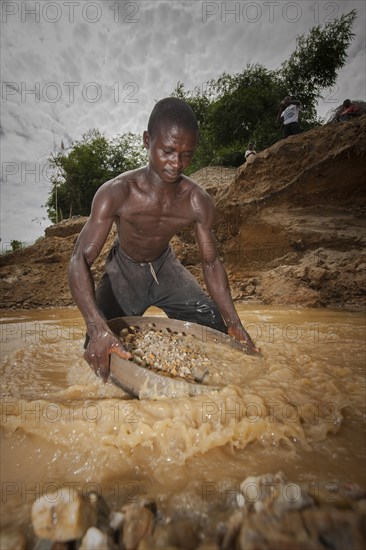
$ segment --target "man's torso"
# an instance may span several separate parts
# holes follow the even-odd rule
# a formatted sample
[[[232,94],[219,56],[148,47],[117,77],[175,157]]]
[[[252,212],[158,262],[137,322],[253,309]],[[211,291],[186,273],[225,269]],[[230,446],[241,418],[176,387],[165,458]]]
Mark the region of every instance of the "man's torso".
[[[294,122],[298,122],[299,111],[299,107],[297,105],[291,104],[282,112],[281,116],[283,117],[284,123],[286,125]]]
[[[143,169],[117,177],[113,183],[113,191],[115,198],[116,206],[114,218],[117,228],[120,245],[130,257],[138,261],[152,261],[159,257],[167,247],[172,237],[181,230],[197,220],[198,212],[194,205],[198,186],[190,179],[182,176],[180,181],[163,190],[150,184],[144,176]]]

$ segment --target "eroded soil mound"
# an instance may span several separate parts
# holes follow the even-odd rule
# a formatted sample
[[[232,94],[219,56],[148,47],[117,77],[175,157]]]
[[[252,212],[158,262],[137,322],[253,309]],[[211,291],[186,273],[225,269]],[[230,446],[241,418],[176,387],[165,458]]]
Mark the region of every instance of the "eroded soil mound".
[[[207,167],[195,173],[192,178],[210,193],[217,207],[215,232],[230,281],[234,300],[251,300],[267,304],[293,304],[305,306],[325,306],[360,309],[365,306],[365,271],[366,265],[365,240],[366,120],[366,116],[354,121],[327,125],[281,141],[252,158],[251,162],[239,168]],[[44,238],[31,246],[1,257],[2,308],[56,307],[73,305],[67,282],[67,267],[74,244],[86,218],[73,218],[46,229]],[[186,230],[172,240],[172,244],[182,262],[202,282],[199,257],[192,230]],[[92,267],[97,280],[100,276],[105,256],[115,237],[113,232],[109,237],[102,254]]]

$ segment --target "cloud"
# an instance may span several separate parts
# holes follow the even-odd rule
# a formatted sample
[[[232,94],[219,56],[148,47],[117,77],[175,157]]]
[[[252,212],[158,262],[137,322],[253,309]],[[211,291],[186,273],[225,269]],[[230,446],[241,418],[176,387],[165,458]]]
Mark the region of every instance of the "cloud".
[[[186,89],[192,89],[225,72],[230,73],[240,72],[248,63],[260,63],[270,69],[278,68],[296,46],[296,37],[313,27],[354,8],[358,9],[358,18],[353,29],[357,36],[350,46],[347,64],[340,72],[337,84],[319,103],[319,114],[324,116],[327,111],[346,97],[365,98],[365,3],[357,0],[330,2],[297,1],[211,2],[168,0],[116,2],[112,0],[93,2],[11,2],[9,10],[19,8],[15,14],[3,13],[2,35],[3,61],[2,77],[5,82],[15,82],[15,89],[5,88],[6,96],[2,103],[2,171],[12,170],[12,163],[18,163],[20,172],[11,179],[9,173],[5,174],[12,183],[2,186],[3,223],[2,234],[4,240],[15,238],[28,241],[42,234],[42,226],[29,220],[45,215],[41,207],[46,201],[51,186],[47,178],[32,182],[31,164],[58,150],[62,139],[67,144],[78,139],[91,128],[97,127],[109,137],[129,131],[140,133],[146,128],[148,116],[156,101],[170,94],[178,82],[184,82]],[[29,167],[28,180],[31,185],[22,184],[21,166]],[[38,15],[30,14],[29,9],[37,5]]]

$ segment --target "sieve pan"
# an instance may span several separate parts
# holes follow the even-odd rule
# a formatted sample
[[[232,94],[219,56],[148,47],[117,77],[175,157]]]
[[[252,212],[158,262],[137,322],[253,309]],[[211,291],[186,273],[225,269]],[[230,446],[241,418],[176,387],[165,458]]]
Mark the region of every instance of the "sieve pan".
[[[196,382],[189,382],[185,380],[159,374],[148,368],[138,365],[132,361],[120,358],[115,352],[110,355],[110,377],[113,382],[131,395],[140,399],[155,399],[191,396],[218,391],[222,388],[208,384]],[[178,333],[184,336],[190,335],[201,341],[247,352],[247,348],[240,342],[235,340],[226,334],[211,328],[194,323],[173,319],[148,316],[130,316],[109,320],[108,324],[113,333],[118,337],[124,328],[136,327],[141,329],[148,328],[158,331],[164,329],[172,333]]]

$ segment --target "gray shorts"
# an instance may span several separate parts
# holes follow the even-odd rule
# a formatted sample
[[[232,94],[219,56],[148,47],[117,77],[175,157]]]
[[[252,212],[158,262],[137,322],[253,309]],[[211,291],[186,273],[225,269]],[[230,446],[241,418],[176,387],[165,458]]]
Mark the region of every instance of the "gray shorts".
[[[155,306],[163,310],[168,317],[180,320],[188,321],[211,327],[222,332],[228,332],[217,306],[214,301],[207,296],[194,277],[179,261],[169,246],[158,259],[152,262],[140,263],[130,258],[116,241],[106,260],[105,271],[96,290],[96,300],[98,307],[107,320],[118,317],[129,316],[141,316],[151,306]]]

